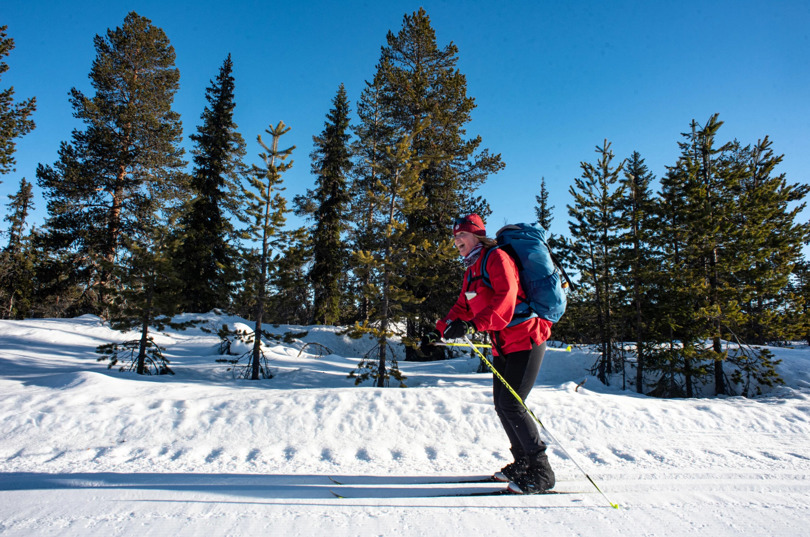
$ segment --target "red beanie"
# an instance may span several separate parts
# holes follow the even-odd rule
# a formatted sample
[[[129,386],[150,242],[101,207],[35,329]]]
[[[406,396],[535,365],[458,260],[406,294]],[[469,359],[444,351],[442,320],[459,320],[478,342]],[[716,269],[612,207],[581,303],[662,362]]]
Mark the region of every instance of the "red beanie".
[[[461,218],[457,218],[454,223],[453,233],[454,237],[458,232],[468,232],[485,238],[486,234],[484,223],[480,216],[474,213]]]

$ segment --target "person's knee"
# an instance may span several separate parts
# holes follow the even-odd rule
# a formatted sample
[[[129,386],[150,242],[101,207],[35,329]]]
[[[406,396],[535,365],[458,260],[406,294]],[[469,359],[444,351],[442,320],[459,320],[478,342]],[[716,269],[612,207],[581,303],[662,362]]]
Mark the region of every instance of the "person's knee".
[[[507,397],[501,397],[495,402],[496,410],[499,415],[517,416],[518,417],[526,412],[525,408],[517,402],[517,400],[510,393]]]

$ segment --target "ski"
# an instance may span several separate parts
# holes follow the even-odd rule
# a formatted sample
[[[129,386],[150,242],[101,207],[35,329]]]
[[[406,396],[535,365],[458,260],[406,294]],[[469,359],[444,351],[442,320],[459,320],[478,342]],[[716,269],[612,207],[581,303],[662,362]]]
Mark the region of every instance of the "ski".
[[[503,488],[501,489],[484,491],[464,492],[446,492],[448,493],[426,491],[424,494],[410,494],[401,497],[414,498],[430,498],[453,497],[465,497],[488,496],[513,495],[517,495],[507,488]],[[337,498],[344,499],[361,498],[357,496],[347,496],[339,493],[329,488],[330,493]]]
[[[581,494],[578,492],[550,490],[542,493],[522,491],[518,486],[510,482],[499,481],[492,476],[448,477],[427,477],[422,480],[417,476],[399,476],[395,477],[375,476],[362,477],[354,476],[344,481],[331,476],[326,476],[336,487],[328,489],[334,497],[344,499],[355,499],[372,496],[378,498],[382,491],[391,491],[392,497],[409,498],[468,497],[483,496],[497,496],[506,495],[523,496],[565,494]],[[484,487],[464,486],[483,484],[493,484],[492,486]]]
[[[458,493],[438,494],[431,494],[423,497],[463,497],[486,496],[490,496],[511,495],[515,494],[508,488],[498,489],[499,490],[489,491],[463,492]]]
[[[452,490],[430,489],[418,490],[420,489],[410,489],[408,494],[400,494],[403,492],[400,488],[399,493],[387,497],[408,498],[436,498],[469,497],[509,496],[522,497],[552,495],[587,494],[583,492],[567,491],[547,491],[542,493],[526,494],[521,492],[517,492],[510,488],[506,487],[493,490],[465,491],[453,492]],[[341,499],[358,499],[367,498],[369,495],[359,495],[357,489],[352,489],[352,493],[344,492],[342,495],[339,490],[329,489],[329,492],[335,497]]]
[[[481,477],[457,478],[443,478],[439,477],[435,478],[428,478],[424,481],[421,480],[410,483],[402,483],[409,485],[427,485],[450,484],[466,484],[489,483],[505,483],[496,479],[492,476],[479,476]],[[358,485],[361,483],[349,483],[343,482],[328,475],[329,480],[335,484],[340,486],[353,485]],[[415,481],[420,478],[414,477]],[[398,478],[402,480],[406,478]]]
[[[528,493],[518,492],[512,488],[508,487],[500,489],[487,491],[464,492],[452,493],[441,493],[421,495],[412,497],[458,497],[491,496],[499,496],[503,495],[518,496],[533,496],[556,495],[579,494],[586,494],[582,492],[564,491],[555,491],[551,490],[540,493]]]

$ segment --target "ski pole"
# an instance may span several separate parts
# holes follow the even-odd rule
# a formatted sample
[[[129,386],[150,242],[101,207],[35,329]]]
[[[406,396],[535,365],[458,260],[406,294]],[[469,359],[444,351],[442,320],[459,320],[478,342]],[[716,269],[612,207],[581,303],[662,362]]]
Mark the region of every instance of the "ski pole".
[[[547,429],[538,417],[531,411],[520,396],[494,367],[490,361],[478,349],[475,344],[474,345],[466,335],[463,337],[466,344],[472,348],[478,355],[480,359],[484,361],[486,365],[515,398],[521,405],[549,436],[552,440],[575,465],[595,488],[611,506],[615,509],[619,508],[618,504],[611,502],[601,489],[576,461],[571,455],[560,443],[548,428]]]
[[[465,343],[434,342],[433,345],[438,346],[461,347],[469,346]],[[568,352],[572,352],[572,346],[568,345],[567,347],[563,348],[547,347],[546,349],[547,351]],[[488,349],[492,347],[491,345],[483,344],[472,344],[475,348],[486,348]]]

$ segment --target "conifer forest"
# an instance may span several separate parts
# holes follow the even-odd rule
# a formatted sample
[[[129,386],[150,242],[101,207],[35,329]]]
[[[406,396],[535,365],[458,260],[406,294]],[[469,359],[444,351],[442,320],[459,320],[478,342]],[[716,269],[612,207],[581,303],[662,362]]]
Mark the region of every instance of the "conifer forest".
[[[418,343],[457,299],[463,268],[451,237],[453,219],[474,212],[486,219],[492,211],[478,190],[506,165],[493,142],[475,134],[471,121],[476,102],[457,63],[462,52],[451,41],[439,43],[428,13],[421,9],[403,16],[401,27],[380,33],[380,54],[370,79],[345,81],[362,87],[359,100],[350,103],[344,85],[335,88],[332,102],[310,103],[323,111],[323,131],[311,133],[314,148],[308,156],[284,139],[293,126],[269,116],[265,132],[240,132],[235,122],[235,59],[228,55],[203,89],[206,103],[198,118],[181,118],[172,105],[181,81],[169,36],[148,18],[131,11],[116,28],[102,29],[92,38],[96,57],[87,67],[91,90],[71,89],[68,99],[81,126],[64,136],[55,161],[39,163],[34,179],[44,198],[36,201],[31,182],[15,177],[14,143],[36,128],[37,99],[0,86],[0,181],[20,181],[17,193],[5,200],[0,257],[0,319],[97,315],[117,329],[139,333],[138,338],[100,350],[112,365],[128,352],[138,373],[171,373],[151,335],[183,312],[224,311],[250,320],[255,335],[271,324],[342,326],[351,335],[372,334],[379,344],[352,372],[359,381],[371,379],[377,386],[397,385],[399,360],[440,360],[449,356],[445,347],[425,356]],[[810,240],[810,224],[801,217],[810,187],[779,171],[784,156],[766,132],[751,140],[728,139],[718,113],[708,117],[684,118],[682,132],[661,133],[661,143],[678,144],[679,156],[659,176],[650,171],[642,154],[614,155],[610,139],[594,140],[594,152],[581,155],[580,176],[570,179],[567,207],[551,207],[543,169],[537,169],[537,194],[534,207],[538,225],[566,219],[569,233],[551,235],[549,244],[573,280],[566,313],[552,331],[552,340],[600,349],[592,373],[603,382],[614,382],[618,371],[628,389],[657,396],[755,395],[755,386],[780,384],[776,361],[764,345],[810,344],[810,264],[802,251]],[[293,166],[310,166],[311,184],[305,195],[286,196],[285,173]],[[268,376],[258,337],[245,363],[249,379]],[[10,68],[3,60],[14,53],[13,31],[0,25],[0,76]],[[44,222],[30,222],[35,203],[46,210]],[[194,148],[187,154],[180,145],[184,131]],[[246,141],[258,141],[260,153],[250,155]],[[291,214],[305,224],[290,226]]]

